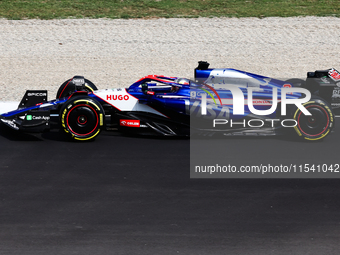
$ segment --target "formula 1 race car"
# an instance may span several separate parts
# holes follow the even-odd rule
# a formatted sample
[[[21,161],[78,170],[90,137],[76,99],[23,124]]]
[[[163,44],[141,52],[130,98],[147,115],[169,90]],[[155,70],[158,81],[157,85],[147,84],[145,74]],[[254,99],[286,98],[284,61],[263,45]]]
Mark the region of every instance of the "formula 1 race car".
[[[328,95],[328,87],[324,83],[323,75],[334,79],[336,70],[329,71],[309,73],[310,77],[315,76],[311,90],[312,94],[311,98],[307,98],[310,90],[304,89],[310,85],[301,80],[282,81],[233,69],[209,69],[207,62],[200,61],[198,66],[195,70],[195,82],[189,79],[156,75],[145,76],[127,88],[119,88],[98,90],[96,86],[90,81],[81,76],[76,76],[61,85],[54,100],[47,101],[47,90],[30,90],[26,92],[17,109],[0,115],[0,120],[9,127],[16,130],[26,132],[44,132],[56,127],[61,129],[72,138],[76,140],[89,140],[95,138],[102,129],[111,130],[118,130],[143,134],[152,134],[166,136],[189,136],[191,132],[198,133],[221,133],[225,135],[276,135],[284,133],[288,130],[295,130],[294,134],[308,140],[318,140],[328,136],[334,125],[334,117],[331,107],[333,98]]]

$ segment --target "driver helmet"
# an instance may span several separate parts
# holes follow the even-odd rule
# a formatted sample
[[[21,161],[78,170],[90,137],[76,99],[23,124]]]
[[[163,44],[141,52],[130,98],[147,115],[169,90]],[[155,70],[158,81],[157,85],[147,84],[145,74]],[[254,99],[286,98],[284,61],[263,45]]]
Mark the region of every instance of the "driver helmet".
[[[179,78],[175,80],[176,83],[184,85],[188,85],[189,84],[189,80],[185,78]]]

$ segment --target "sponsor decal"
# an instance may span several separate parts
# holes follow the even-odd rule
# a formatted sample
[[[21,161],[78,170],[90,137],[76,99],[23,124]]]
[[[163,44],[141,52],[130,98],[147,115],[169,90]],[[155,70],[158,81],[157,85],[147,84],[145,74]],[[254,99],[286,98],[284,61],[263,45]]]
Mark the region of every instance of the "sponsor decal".
[[[74,78],[73,81],[74,83],[83,84],[85,83],[85,80],[81,78],[76,79],[78,78]]]
[[[125,101],[129,100],[129,96],[127,95],[106,95],[106,100],[118,100],[120,101],[125,100]]]
[[[48,116],[32,116],[33,118],[33,120],[48,120],[51,118]]]
[[[330,69],[328,73],[331,78],[335,81],[339,81],[340,79],[340,75],[338,71],[333,68],[331,69]]]
[[[335,87],[332,94],[332,98],[340,98],[340,89],[336,87],[336,89]]]
[[[121,119],[120,122],[120,126],[131,127],[140,127],[140,120],[133,120],[125,119]]]
[[[121,111],[129,111],[133,110],[138,102],[138,99],[131,95],[124,89],[108,89],[104,90],[98,90],[93,92],[94,94],[95,95]]]
[[[38,116],[30,115],[26,115],[26,120],[30,121],[35,120],[46,120],[46,121],[50,119],[50,117],[48,116]]]
[[[38,97],[47,96],[47,93],[38,93],[30,92],[32,93],[28,93],[27,96],[37,96]]]

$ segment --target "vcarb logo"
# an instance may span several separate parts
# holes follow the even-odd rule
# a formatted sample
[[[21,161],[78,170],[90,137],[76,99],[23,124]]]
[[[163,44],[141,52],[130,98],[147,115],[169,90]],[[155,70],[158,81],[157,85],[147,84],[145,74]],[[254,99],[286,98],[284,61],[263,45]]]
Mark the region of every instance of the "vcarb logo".
[[[284,116],[286,115],[286,106],[289,104],[293,104],[297,106],[301,111],[305,115],[310,116],[311,114],[302,104],[309,101],[311,97],[311,93],[307,89],[301,88],[286,88],[281,88],[281,115]],[[248,87],[247,89],[248,95],[247,104],[249,109],[251,113],[262,116],[265,115],[269,115],[275,112],[277,105],[278,101],[277,88],[273,88],[272,105],[270,109],[264,110],[259,110],[254,108],[253,95],[253,91],[259,90],[258,88]],[[231,85],[226,85],[226,89],[231,91],[233,100],[233,115],[244,115],[244,95],[241,89],[235,86]],[[201,96],[201,115],[207,115],[207,95],[202,93]],[[305,94],[305,98],[299,98],[289,99],[285,96],[294,92]],[[220,100],[222,106],[221,100],[216,91],[214,91]],[[211,93],[207,93],[212,97]]]
[[[28,93],[27,96],[35,96],[39,97],[43,96],[47,96],[47,93]]]
[[[107,95],[106,98],[106,100],[121,100],[119,101],[125,100],[125,101],[129,100],[129,96],[127,95]]]

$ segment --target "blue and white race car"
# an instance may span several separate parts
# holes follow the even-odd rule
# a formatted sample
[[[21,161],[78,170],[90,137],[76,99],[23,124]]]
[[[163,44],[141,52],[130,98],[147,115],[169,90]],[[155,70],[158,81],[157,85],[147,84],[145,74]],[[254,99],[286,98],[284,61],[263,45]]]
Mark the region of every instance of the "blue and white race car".
[[[209,63],[201,61],[195,71],[195,81],[183,78],[154,75],[145,76],[127,88],[102,89],[98,90],[93,83],[81,76],[76,76],[64,82],[60,87],[55,100],[47,101],[47,90],[30,90],[26,92],[17,109],[0,115],[1,122],[12,129],[24,132],[44,132],[54,128],[60,128],[74,140],[90,140],[96,137],[102,129],[111,130],[118,130],[143,134],[152,134],[166,136],[189,136],[191,132],[198,133],[221,133],[225,135],[276,135],[284,133],[289,130],[294,130],[295,136],[310,140],[319,140],[329,135],[334,125],[334,116],[331,105],[332,97],[322,98],[324,91],[319,83],[319,89],[314,87],[310,97],[300,90],[307,87],[305,81],[296,80],[284,81],[274,79],[233,69],[208,69]],[[314,72],[314,76],[318,76],[318,72]],[[313,80],[314,84],[318,78]]]

